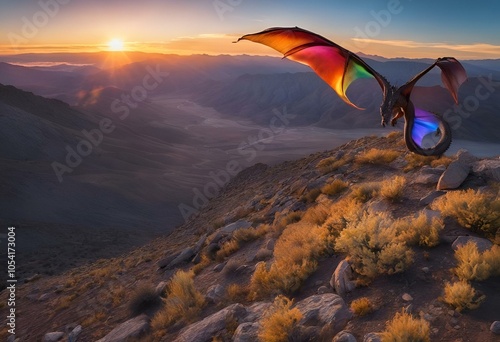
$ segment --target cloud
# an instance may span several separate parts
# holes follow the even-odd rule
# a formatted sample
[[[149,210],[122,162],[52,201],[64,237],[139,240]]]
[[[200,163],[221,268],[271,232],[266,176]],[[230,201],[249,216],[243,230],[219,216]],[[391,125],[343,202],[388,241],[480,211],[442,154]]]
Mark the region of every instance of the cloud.
[[[463,44],[456,44],[433,42],[435,43],[420,42],[408,40],[383,40],[359,38],[353,38],[352,40],[363,45],[370,44],[377,44],[392,48],[395,47],[402,49],[418,49],[439,50],[454,51],[463,53],[464,56],[471,57],[475,56],[479,58],[498,57],[500,54],[500,46],[485,43]]]

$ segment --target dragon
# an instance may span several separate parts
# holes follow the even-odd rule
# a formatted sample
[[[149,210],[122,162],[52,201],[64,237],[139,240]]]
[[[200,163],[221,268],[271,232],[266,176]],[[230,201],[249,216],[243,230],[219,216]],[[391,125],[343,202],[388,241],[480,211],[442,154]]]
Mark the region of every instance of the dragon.
[[[333,42],[315,33],[297,27],[289,28],[270,28],[258,33],[244,35],[235,42],[246,40],[266,45],[282,53],[283,57],[309,66],[348,104],[358,109],[362,109],[350,101],[346,94],[347,88],[356,80],[362,78],[375,78],[383,92],[383,101],[380,107],[381,125],[385,127],[389,121],[393,127],[402,116],[405,120],[404,129],[404,140],[408,149],[412,152],[426,156],[441,156],[449,147],[452,140],[451,130],[448,123],[435,114],[423,110],[415,107],[410,98],[413,89],[418,80],[436,66],[440,68],[442,82],[449,91],[455,102],[458,103],[458,89],[467,78],[465,70],[458,60],[452,57],[446,57],[438,58],[434,63],[418,74],[405,84],[399,87],[392,86],[387,79],[378,73],[357,55]],[[424,145],[424,139],[428,136],[433,137],[426,140]],[[429,146],[429,140],[434,144]]]

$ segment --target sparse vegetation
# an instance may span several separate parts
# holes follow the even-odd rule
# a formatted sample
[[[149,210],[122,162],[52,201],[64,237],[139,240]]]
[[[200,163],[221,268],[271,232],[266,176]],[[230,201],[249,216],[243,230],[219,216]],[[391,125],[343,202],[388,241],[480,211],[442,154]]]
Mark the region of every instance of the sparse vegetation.
[[[352,301],[350,308],[353,313],[358,316],[364,316],[374,311],[374,306],[370,299],[366,297],[362,297]]]
[[[483,233],[489,238],[494,239],[500,226],[500,199],[494,197],[473,189],[449,192],[435,201],[432,206],[435,209],[441,211],[444,216],[452,217],[456,219],[459,224],[474,231]]]
[[[433,167],[437,167],[441,165],[447,166],[453,161],[451,158],[444,156],[437,157],[435,156],[423,156],[415,153],[411,153],[405,156],[405,160],[408,162],[404,169],[404,172],[408,172],[415,169],[420,168],[425,165],[429,165]]]
[[[249,293],[249,291],[248,286],[244,286],[237,284],[231,284],[226,288],[226,293],[227,297],[230,302],[241,302],[245,300]]]
[[[276,243],[274,251],[274,261],[269,267],[263,262],[258,263],[251,279],[251,290],[257,296],[264,296],[268,294],[283,292],[284,293],[292,293],[297,290],[305,279],[315,270],[317,265],[316,258],[325,250],[325,244],[320,235],[321,229],[313,226],[300,222],[286,228]]]
[[[285,342],[290,341],[290,339],[293,335],[294,329],[297,327],[298,323],[302,318],[302,313],[296,308],[291,308],[293,302],[287,298],[281,295],[276,297],[271,307],[262,320],[258,336],[260,341],[267,342]]]
[[[170,325],[177,322],[187,322],[194,318],[201,310],[204,304],[204,296],[195,288],[193,279],[194,275],[192,272],[177,271],[172,278],[169,283],[167,291],[167,297],[164,301],[164,306],[153,318],[151,324],[152,328],[161,336]]]
[[[351,224],[341,232],[335,244],[335,249],[340,252],[346,253],[350,263],[354,270],[363,278],[358,280],[362,283],[368,282],[379,274],[392,274],[402,272],[408,268],[413,261],[413,252],[407,245],[398,238],[398,231],[391,226],[393,222],[386,214],[373,214],[365,213],[359,222],[355,224]]]
[[[393,223],[393,227],[397,230],[401,241],[405,242],[409,245],[417,245],[429,247],[436,246],[439,242],[439,233],[444,227],[444,223],[441,218],[437,217],[428,218],[425,212],[420,212],[417,217],[404,218],[397,220]]]
[[[237,240],[233,238],[223,244],[220,250],[217,251],[216,256],[216,260],[218,261],[222,261],[227,257],[231,255],[240,249],[240,245],[238,241]]]
[[[383,198],[393,202],[399,201],[403,197],[404,191],[406,184],[406,179],[401,176],[397,176],[392,179],[385,180],[380,184],[379,195]]]
[[[453,283],[446,283],[444,290],[444,294],[443,301],[453,307],[458,311],[466,309],[472,310],[477,308],[485,298],[485,296],[478,296],[474,288],[468,283],[464,281],[460,281]]]
[[[392,320],[387,323],[386,328],[380,335],[382,342],[401,342],[405,341],[420,342],[430,342],[430,326],[428,322],[421,318],[415,318],[411,315],[403,311],[394,316]]]
[[[202,254],[200,262],[192,267],[192,269],[191,269],[195,275],[199,274],[204,269],[211,264],[211,259],[206,254]]]
[[[335,171],[341,167],[348,164],[352,161],[352,158],[348,156],[344,156],[339,159],[335,157],[329,157],[322,160],[316,166],[321,173],[324,174],[330,173]]]
[[[355,186],[352,191],[351,193],[351,197],[363,203],[365,203],[371,199],[377,196],[380,188],[380,183],[373,183],[369,182],[367,183],[363,183]]]
[[[467,244],[459,246],[455,252],[455,257],[457,260],[457,266],[454,270],[456,275],[462,280],[468,280],[466,281],[475,280],[480,281],[485,280],[491,276],[500,274],[500,246],[494,245],[490,250],[480,253],[475,243],[470,240]]]
[[[321,190],[317,188],[314,188],[309,191],[302,197],[302,201],[306,203],[313,203],[321,193]]]
[[[238,229],[238,230],[234,232],[233,238],[237,241],[241,243],[242,242],[246,242],[253,241],[261,237],[267,233],[270,229],[270,226],[266,224],[260,224],[257,228],[251,227],[242,229]]]
[[[129,303],[129,311],[135,316],[144,312],[152,308],[157,305],[161,302],[159,295],[156,293],[155,289],[152,285],[148,284],[143,284],[138,287],[133,293]]]
[[[355,158],[355,162],[359,164],[377,164],[379,165],[388,164],[394,161],[400,154],[399,152],[391,150],[382,150],[373,148],[359,155]]]
[[[346,189],[347,189],[348,185],[347,183],[339,179],[336,179],[322,187],[321,191],[322,193],[327,195],[332,196],[336,195],[342,192]]]
[[[322,225],[328,216],[328,212],[327,208],[323,205],[317,205],[312,207],[311,207],[307,210],[302,218],[303,221],[309,223],[317,225]]]

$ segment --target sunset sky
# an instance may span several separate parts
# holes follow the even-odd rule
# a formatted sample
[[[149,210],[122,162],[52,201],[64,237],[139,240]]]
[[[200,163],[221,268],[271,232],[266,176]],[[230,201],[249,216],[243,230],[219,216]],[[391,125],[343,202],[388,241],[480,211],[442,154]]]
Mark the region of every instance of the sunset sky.
[[[30,1],[0,0],[0,54],[15,54],[29,52],[52,52],[56,51],[75,52],[119,49],[166,53],[189,54],[258,54],[279,55],[271,49],[248,42],[230,43],[245,33],[254,33],[273,26],[297,26],[316,32],[353,51],[390,57],[434,57],[450,55],[463,59],[500,58],[500,2],[492,0],[457,3],[449,0],[442,1],[390,0],[360,1],[236,0],[105,0],[46,0]]]

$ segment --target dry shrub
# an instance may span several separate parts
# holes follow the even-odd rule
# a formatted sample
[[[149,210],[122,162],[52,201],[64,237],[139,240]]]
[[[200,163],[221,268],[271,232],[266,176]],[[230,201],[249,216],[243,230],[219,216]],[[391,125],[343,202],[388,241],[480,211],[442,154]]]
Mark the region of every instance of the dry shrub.
[[[351,193],[351,197],[363,203],[365,203],[371,199],[377,196],[380,188],[380,183],[377,183],[369,182],[367,183],[363,183],[356,186],[352,189]]]
[[[302,197],[302,201],[306,203],[313,203],[321,193],[321,190],[317,188],[314,188],[309,191]]]
[[[439,242],[439,234],[444,227],[444,223],[442,219],[438,217],[429,218],[424,212],[420,212],[416,218],[415,217],[399,219],[394,222],[393,226],[399,233],[401,240],[405,242],[409,245],[417,245],[431,247],[436,246]]]
[[[302,319],[303,315],[297,308],[291,308],[293,302],[287,298],[281,295],[276,297],[272,305],[262,320],[258,335],[259,341],[266,342],[286,342],[290,340],[294,334],[294,330],[298,326],[298,322]]]
[[[319,204],[309,208],[304,214],[302,218],[303,221],[309,223],[317,225],[319,225],[323,224],[328,216],[328,212],[327,208],[323,205]]]
[[[466,309],[472,310],[477,308],[486,297],[484,296],[479,297],[476,292],[474,288],[468,283],[464,281],[459,281],[454,283],[446,283],[444,290],[444,294],[443,301],[453,307],[459,311]]]
[[[335,171],[341,167],[348,164],[353,160],[350,156],[344,156],[339,159],[332,157],[326,158],[320,161],[316,166],[321,173],[325,174],[330,173]]]
[[[236,230],[234,233],[233,238],[237,241],[241,243],[242,242],[247,242],[256,240],[264,235],[270,230],[270,226],[265,224],[261,224],[256,228],[252,227],[241,229]]]
[[[406,184],[406,179],[401,176],[397,176],[392,179],[381,182],[380,186],[379,195],[383,198],[393,202],[399,201],[403,197],[404,191]]]
[[[444,156],[439,157],[433,156],[424,156],[417,154],[411,153],[405,157],[407,164],[404,170],[405,173],[414,169],[421,168],[422,166],[429,165],[433,167],[437,167],[438,166],[443,165],[447,167],[453,160],[451,158]]]
[[[413,251],[402,241],[398,235],[398,230],[393,227],[393,220],[389,218],[386,214],[377,214],[365,213],[359,221],[354,224],[349,224],[340,234],[335,243],[335,250],[346,253],[351,265],[356,272],[364,278],[358,280],[363,283],[368,282],[379,274],[392,274],[402,272],[408,268],[413,262]]]
[[[485,280],[491,276],[500,274],[500,246],[494,245],[490,250],[480,253],[475,243],[470,240],[467,244],[459,246],[455,252],[455,257],[457,261],[457,266],[454,270],[456,275],[462,280],[475,280],[480,281]]]
[[[243,302],[249,294],[249,290],[248,286],[244,286],[237,284],[232,283],[228,286],[226,290],[226,294],[227,298],[230,302]]]
[[[269,267],[263,262],[258,263],[251,279],[251,287],[256,296],[264,296],[269,294],[282,292],[287,293],[292,293],[298,289],[302,283],[316,268],[317,264],[316,259],[320,254],[324,252],[325,244],[321,237],[321,229],[313,226],[300,222],[287,227],[277,241],[274,250],[274,261]]]
[[[216,256],[216,260],[220,262],[221,261],[222,261],[227,257],[231,255],[240,249],[240,245],[238,241],[237,240],[233,238],[233,239],[227,241],[222,245],[221,249],[217,251]]]
[[[386,136],[387,139],[391,140],[395,140],[403,137],[401,133],[402,132],[396,131],[391,131],[393,132],[389,132]]]
[[[211,260],[207,254],[202,254],[200,262],[192,267],[191,269],[194,274],[196,275],[198,274],[208,266],[211,264]]]
[[[374,306],[368,297],[361,297],[351,302],[350,308],[353,313],[358,316],[364,316],[374,311]]]
[[[361,218],[363,214],[362,205],[360,202],[350,198],[344,198],[334,203],[330,208],[330,215],[322,226],[325,242],[326,240],[328,246],[332,248],[335,240],[339,236],[341,231],[345,229],[349,225],[356,224]]]
[[[452,217],[456,219],[459,224],[467,228],[477,232],[483,232],[489,238],[494,239],[497,234],[500,227],[500,199],[472,189],[469,190],[448,192],[436,200],[432,205],[433,209],[440,210],[444,216]]]
[[[188,322],[198,315],[204,304],[204,296],[195,288],[193,279],[194,275],[192,272],[185,272],[180,270],[175,273],[168,285],[167,292],[167,296],[164,302],[164,306],[153,318],[151,324],[152,328],[161,335],[168,327],[174,323],[181,322],[185,323]]]
[[[384,164],[388,164],[394,161],[400,154],[399,152],[391,150],[382,150],[373,148],[359,155],[355,158],[355,162],[359,164],[376,164],[380,165]]]
[[[339,179],[334,179],[331,183],[324,186],[321,188],[322,193],[331,196],[333,196],[342,192],[348,187],[348,183],[345,182]]]
[[[294,211],[290,212],[285,215],[278,215],[276,216],[272,226],[273,230],[278,233],[281,233],[283,229],[284,229],[289,225],[300,221],[301,220],[304,213],[299,211]]]
[[[135,316],[148,310],[158,305],[161,301],[159,296],[156,292],[154,287],[149,284],[143,284],[136,289],[133,293],[130,301],[128,307],[130,312]]]
[[[418,342],[430,342],[430,325],[426,320],[419,318],[415,318],[403,311],[400,313],[396,313],[392,320],[387,323],[386,328],[380,335],[382,342],[401,342],[405,341]]]

